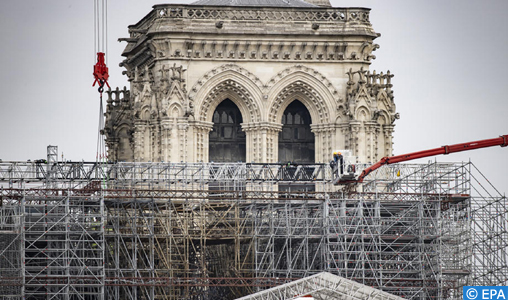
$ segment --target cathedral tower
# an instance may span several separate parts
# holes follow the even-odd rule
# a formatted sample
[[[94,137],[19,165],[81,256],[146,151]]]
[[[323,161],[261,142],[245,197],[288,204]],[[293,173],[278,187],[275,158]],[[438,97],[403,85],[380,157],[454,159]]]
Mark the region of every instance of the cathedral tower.
[[[153,10],[136,24],[129,27],[130,37],[121,39],[127,43],[122,64],[130,82],[130,91],[111,91],[108,103],[105,130],[110,161],[221,162],[329,162],[334,149],[349,149],[363,162],[373,162],[392,153],[392,136],[396,114],[391,81],[393,76],[389,71],[378,73],[369,69],[377,46],[373,41],[378,37],[369,20],[370,8],[331,8],[326,0],[305,1],[299,0],[201,0],[189,5],[166,4],[154,6]]]

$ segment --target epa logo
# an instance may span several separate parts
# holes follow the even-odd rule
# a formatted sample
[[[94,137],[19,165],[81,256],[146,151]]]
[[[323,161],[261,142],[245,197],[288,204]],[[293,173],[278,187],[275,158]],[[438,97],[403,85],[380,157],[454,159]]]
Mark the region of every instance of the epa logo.
[[[466,291],[465,296],[468,299],[476,299],[478,295],[478,293],[476,289],[472,288],[471,288]]]
[[[481,300],[485,299],[492,300],[508,300],[506,297],[508,296],[508,287],[484,286],[463,286],[463,300]]]

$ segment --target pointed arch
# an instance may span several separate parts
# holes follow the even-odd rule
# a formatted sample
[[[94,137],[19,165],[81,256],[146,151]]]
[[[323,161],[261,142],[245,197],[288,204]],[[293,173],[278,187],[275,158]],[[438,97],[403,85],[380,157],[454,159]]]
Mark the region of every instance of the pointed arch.
[[[336,103],[335,98],[338,98],[338,94],[328,80],[318,72],[303,66],[297,66],[293,68],[289,68],[278,74],[269,81],[269,86],[268,99],[272,99],[268,112],[268,120],[271,122],[278,122],[284,110],[293,100],[298,99],[306,106],[310,113],[314,124],[324,123],[328,123],[335,118],[335,109]]]
[[[259,107],[251,95],[243,85],[232,79],[226,79],[218,84],[210,90],[208,94],[198,106],[200,110],[198,114],[199,120],[209,122],[211,121],[213,113],[218,105],[225,99],[230,99],[240,110],[245,121],[250,122],[257,122],[261,120],[261,115]]]
[[[361,121],[370,121],[371,119],[371,114],[369,109],[365,106],[361,106],[357,108],[355,114],[355,119]]]
[[[268,113],[268,121],[270,122],[279,123],[283,113],[289,104],[295,100],[299,100],[309,110],[313,124],[325,123],[329,123],[330,119],[330,110],[319,93],[312,86],[301,80],[297,80],[280,89],[279,93],[274,97],[272,99]]]
[[[194,103],[196,110],[195,114],[200,121],[211,121],[213,113],[218,105],[225,99],[229,99],[237,105],[243,116],[244,122],[258,122],[262,120],[261,112],[262,100],[261,81],[251,73],[244,69],[234,64],[229,64],[213,69],[204,75],[193,87],[189,95],[189,100]]]
[[[150,115],[150,109],[148,105],[144,105],[141,109],[140,119],[143,120],[147,121],[150,120],[151,116]]]
[[[390,124],[394,122],[395,120],[395,105],[388,95],[385,90],[381,90],[378,94],[377,97],[377,107],[380,112],[385,115],[386,123],[384,124]]]
[[[168,116],[171,117],[175,118],[183,116],[183,112],[182,106],[178,103],[173,102],[169,107],[168,112]]]
[[[335,123],[338,124],[346,123],[348,120],[347,110],[346,109],[343,105],[339,105],[337,109],[337,116],[335,120]]]
[[[185,113],[189,111],[188,103],[185,91],[181,88],[181,83],[175,80],[171,82],[171,83],[168,89],[166,90],[163,89],[161,93],[157,94],[161,97],[159,104],[161,117],[175,117],[174,105],[177,105],[178,113],[178,117],[182,117]]]
[[[377,121],[378,124],[383,125],[389,125],[391,123],[389,115],[385,112],[387,111],[380,111],[379,116],[376,121]]]

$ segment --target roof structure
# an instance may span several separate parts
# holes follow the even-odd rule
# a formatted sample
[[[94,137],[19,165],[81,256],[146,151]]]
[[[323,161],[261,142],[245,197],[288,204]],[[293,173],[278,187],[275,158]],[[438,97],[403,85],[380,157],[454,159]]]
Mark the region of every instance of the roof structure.
[[[402,300],[403,298],[394,295],[344,278],[327,272],[322,272],[315,275],[304,278],[285,284],[237,299],[238,300],[261,300],[296,299],[310,295],[315,299],[320,300],[330,299],[353,300],[367,299],[372,300]]]
[[[200,0],[190,4],[190,5],[217,6],[240,6],[263,7],[319,7],[301,0]]]

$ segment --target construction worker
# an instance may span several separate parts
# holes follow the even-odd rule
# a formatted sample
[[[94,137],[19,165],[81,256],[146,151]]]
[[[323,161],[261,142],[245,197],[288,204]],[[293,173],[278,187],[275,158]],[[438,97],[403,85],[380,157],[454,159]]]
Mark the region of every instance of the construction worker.
[[[336,171],[336,167],[337,165],[335,161],[336,160],[331,160],[329,164],[331,169],[332,169],[332,172],[335,176]]]
[[[337,165],[337,170],[339,175],[342,175],[344,170],[344,161],[343,156],[340,151],[336,151],[333,153],[333,157],[336,167]]]

